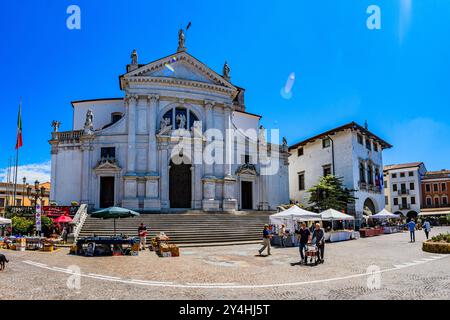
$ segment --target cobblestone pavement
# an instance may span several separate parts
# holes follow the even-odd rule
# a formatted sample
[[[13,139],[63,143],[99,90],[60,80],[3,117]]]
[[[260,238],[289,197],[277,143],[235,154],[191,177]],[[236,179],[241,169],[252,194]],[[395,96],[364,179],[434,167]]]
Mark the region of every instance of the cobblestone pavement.
[[[137,257],[84,257],[68,255],[68,249],[62,249],[54,253],[1,251],[11,260],[5,271],[0,272],[0,285],[3,299],[282,299],[450,299],[450,255],[439,255],[422,252],[421,247],[425,235],[420,230],[416,234],[417,243],[409,243],[409,233],[394,234],[337,243],[326,244],[325,263],[314,267],[291,265],[299,260],[298,248],[272,248],[272,255],[267,257],[256,257],[260,245],[243,245],[222,247],[182,248],[180,258],[160,258],[150,251],[143,252]],[[67,282],[72,275],[64,271],[74,265],[79,267],[82,275],[79,289],[68,289]],[[374,288],[367,271],[373,264],[380,269],[380,286]],[[432,229],[432,234],[450,231],[449,227]]]

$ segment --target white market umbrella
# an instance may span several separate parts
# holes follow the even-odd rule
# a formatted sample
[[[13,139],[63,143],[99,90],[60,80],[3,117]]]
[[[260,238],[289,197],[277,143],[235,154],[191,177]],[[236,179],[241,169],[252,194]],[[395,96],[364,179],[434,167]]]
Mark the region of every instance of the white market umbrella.
[[[334,229],[333,222],[333,221],[338,220],[343,220],[354,221],[355,219],[353,216],[340,212],[334,209],[331,208],[321,212],[322,220],[329,221],[331,221],[332,229]]]
[[[374,215],[370,216],[370,218],[377,219],[397,219],[401,217],[392,213],[385,209],[384,209],[378,213]]]
[[[321,215],[316,213],[305,210],[300,208],[296,205],[295,205],[288,209],[272,215],[269,217],[272,224],[279,225],[284,224],[293,231],[295,228],[295,221],[322,221]]]
[[[0,217],[0,225],[7,225],[12,224],[12,220],[10,219],[8,219]]]

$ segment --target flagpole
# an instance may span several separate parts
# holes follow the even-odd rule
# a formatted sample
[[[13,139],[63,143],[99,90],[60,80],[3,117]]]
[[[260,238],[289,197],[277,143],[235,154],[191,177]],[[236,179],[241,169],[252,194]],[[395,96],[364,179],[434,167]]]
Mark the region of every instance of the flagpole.
[[[17,182],[18,171],[19,155],[19,150],[21,146],[18,142],[19,138],[19,136],[17,136],[16,145],[16,155],[15,168],[14,187],[13,206],[16,206]],[[21,136],[22,134],[21,129],[22,131],[21,118],[21,112],[22,102],[22,98],[20,98],[19,110],[18,125],[18,133],[16,134],[19,134],[19,128],[20,130],[20,139],[22,139]],[[20,122],[20,126],[19,124]]]

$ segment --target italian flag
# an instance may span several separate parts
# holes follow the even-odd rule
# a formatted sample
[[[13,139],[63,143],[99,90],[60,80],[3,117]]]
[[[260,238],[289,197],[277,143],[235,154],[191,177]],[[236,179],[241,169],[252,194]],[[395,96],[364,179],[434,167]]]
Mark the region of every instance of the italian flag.
[[[17,135],[16,146],[15,148],[16,150],[23,146],[22,135],[22,128],[21,111],[21,102],[20,102],[18,115],[17,128]]]

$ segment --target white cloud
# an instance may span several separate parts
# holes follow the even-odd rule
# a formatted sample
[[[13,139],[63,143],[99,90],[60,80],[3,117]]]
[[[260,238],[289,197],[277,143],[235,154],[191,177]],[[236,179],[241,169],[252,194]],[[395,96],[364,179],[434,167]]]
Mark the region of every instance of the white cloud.
[[[47,162],[23,165],[18,167],[18,172],[17,176],[18,180],[18,183],[22,183],[23,177],[26,177],[28,183],[32,184],[36,180],[42,183],[50,181],[51,167],[51,162],[47,160]],[[8,167],[0,169],[0,181],[5,182],[7,181],[7,177]]]

